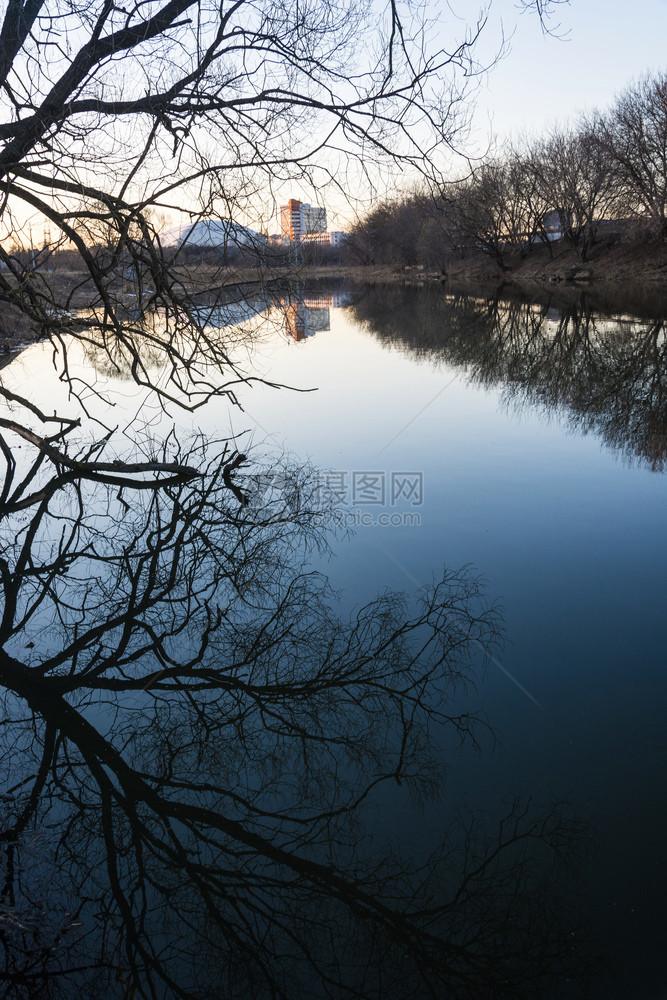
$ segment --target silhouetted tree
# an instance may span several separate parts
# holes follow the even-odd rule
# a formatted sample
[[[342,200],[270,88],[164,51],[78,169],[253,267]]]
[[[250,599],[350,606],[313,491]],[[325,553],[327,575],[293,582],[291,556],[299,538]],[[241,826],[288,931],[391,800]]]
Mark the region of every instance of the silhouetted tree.
[[[1,248],[0,301],[38,337],[50,337],[56,369],[70,393],[58,412],[6,381],[1,384],[0,682],[4,691],[0,922],[0,983],[6,997],[296,997],[529,996],[571,963],[569,928],[561,926],[544,890],[557,884],[551,865],[571,846],[579,828],[554,811],[542,819],[516,805],[487,841],[470,826],[423,862],[376,849],[363,830],[364,808],[384,785],[426,792],[436,785],[434,729],[474,739],[473,720],[455,706],[454,691],[497,637],[498,619],[472,574],[446,571],[413,608],[401,595],[385,595],[342,622],[332,609],[326,583],[301,560],[309,545],[319,545],[330,509],[314,497],[314,483],[299,473],[281,473],[279,488],[231,441],[187,441],[151,427],[152,403],[194,410],[215,395],[231,400],[252,377],[233,361],[245,291],[217,296],[208,271],[200,279],[160,244],[158,213],[191,201],[194,215],[228,215],[280,181],[314,175],[320,154],[339,149],[430,170],[431,139],[452,140],[452,105],[438,90],[443,71],[470,66],[478,24],[460,45],[426,51],[421,34],[392,2],[372,46],[356,44],[378,14],[371,4],[198,3],[180,0],[120,6],[100,0],[83,7],[68,0],[8,0],[0,33],[2,207],[7,228],[19,225],[19,205],[48,219],[54,245],[73,245],[79,262],[70,280],[55,280]],[[149,395],[120,446],[113,434],[100,373],[124,375]],[[71,363],[79,351],[99,367],[81,370]]]
[[[597,139],[613,163],[613,169],[620,182],[625,215],[632,215],[647,222],[652,230],[663,240],[667,237],[667,73],[646,76],[623,91],[609,112],[600,116],[597,126]]]
[[[536,173],[544,202],[551,198],[550,209],[559,211],[562,225],[562,234],[578,252],[582,260],[586,260],[591,248],[598,240],[601,223],[617,216],[619,209],[619,187],[611,156],[598,141],[594,125],[582,123],[578,128],[555,131],[531,149],[531,162]]]
[[[387,264],[397,268],[422,264],[431,267],[441,268],[454,243],[455,233],[451,212],[441,197],[426,190],[415,190],[409,194],[379,203],[352,227],[345,249],[348,259],[365,264]]]
[[[488,840],[472,821],[448,833],[435,856],[418,860],[374,844],[364,831],[364,810],[386,783],[426,794],[436,781],[434,729],[451,729],[462,740],[474,740],[474,719],[456,708],[456,688],[471,677],[472,658],[497,640],[499,620],[471,574],[446,572],[410,610],[402,596],[387,593],[343,621],[332,610],[325,580],[299,563],[305,548],[319,542],[326,512],[304,474],[282,469],[279,491],[260,470],[242,506],[231,495],[226,450],[191,441],[186,452],[200,472],[187,478],[145,464],[116,476],[98,456],[62,470],[54,447],[22,437],[40,455],[19,483],[9,456],[10,427],[3,432],[7,510],[30,512],[3,543],[0,680],[6,693],[1,739],[4,774],[0,989],[9,996],[188,997],[303,997],[528,996],[580,961],[570,951],[571,920],[561,924],[553,904],[561,856],[574,848],[579,826],[558,811],[542,816],[516,804]]]
[[[514,242],[515,236],[515,203],[511,196],[507,170],[504,162],[489,160],[473,170],[468,178],[449,186],[446,192],[446,200],[451,205],[460,242],[469,252],[482,251],[488,254],[497,266],[503,270],[507,269],[506,257]]]
[[[331,167],[331,156],[362,156],[367,170],[375,158],[430,172],[434,139],[447,142],[456,134],[459,91],[474,68],[474,46],[483,21],[448,47],[425,42],[416,8],[391,2],[383,20],[366,0],[295,7],[280,0],[249,0],[222,4],[186,0],[163,0],[148,6],[137,1],[121,8],[100,0],[83,7],[68,0],[8,0],[0,32],[2,218],[6,230],[20,231],[25,213],[40,213],[50,228],[52,246],[73,245],[79,254],[80,273],[71,283],[51,281],[0,244],[0,300],[15,309],[25,324],[64,347],[63,332],[97,329],[107,349],[128,355],[138,381],[149,381],[137,353],[137,338],[146,338],[145,316],[158,309],[164,318],[159,342],[171,367],[171,382],[159,387],[163,397],[196,406],[184,390],[185,372],[197,364],[193,354],[227,371],[231,368],[224,344],[210,338],[191,297],[196,276],[177,267],[178,255],[160,245],[160,219],[166,210],[187,209],[194,218],[269,211],[265,198],[281,183],[341,177],[340,166]],[[207,273],[201,286],[210,288],[215,280]],[[84,322],[71,313],[84,307]]]

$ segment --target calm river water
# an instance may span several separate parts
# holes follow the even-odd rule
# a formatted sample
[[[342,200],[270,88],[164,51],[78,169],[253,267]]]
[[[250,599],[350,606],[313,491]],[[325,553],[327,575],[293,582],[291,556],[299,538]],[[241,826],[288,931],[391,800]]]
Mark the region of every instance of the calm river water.
[[[329,294],[325,288],[303,292],[287,314],[286,327],[259,347],[253,363],[268,379],[312,393],[256,388],[244,395],[245,412],[234,416],[232,427],[271,447],[282,447],[328,471],[326,482],[340,494],[354,536],[340,545],[326,571],[350,606],[385,588],[415,591],[443,567],[470,564],[485,578],[489,596],[503,604],[506,646],[469,698],[470,707],[485,711],[500,743],[463,758],[452,757],[445,795],[406,836],[419,840],[434,830],[454,800],[493,809],[513,794],[575,802],[590,825],[593,854],[585,875],[593,929],[609,959],[587,997],[667,998],[665,900],[667,893],[667,783],[667,338],[662,320],[592,314],[580,300],[567,309],[393,288]]]
[[[392,830],[414,853],[437,842],[439,832],[454,813],[469,808],[497,816],[516,794],[542,804],[569,801],[585,824],[588,855],[577,875],[579,894],[563,896],[561,906],[585,917],[591,948],[603,956],[594,982],[583,990],[561,982],[553,995],[646,1000],[667,999],[665,899],[667,895],[667,730],[667,335],[663,319],[593,313],[579,296],[566,306],[527,304],[481,295],[456,296],[439,289],[304,287],[211,319],[225,328],[240,318],[252,328],[252,347],[237,348],[249,372],[284,388],[251,382],[238,391],[243,411],[215,401],[194,415],[191,422],[213,439],[240,434],[243,450],[313,463],[322,489],[337,496],[348,536],[336,541],[331,560],[316,559],[340,594],[340,611],[357,607],[387,588],[416,594],[444,569],[468,565],[484,578],[488,598],[502,606],[505,642],[460,699],[462,706],[486,717],[496,738],[480,733],[480,752],[462,752],[443,739],[444,791],[417,815],[404,810],[402,798],[387,795],[378,802],[378,829]],[[43,407],[49,409],[49,355],[38,344],[22,354],[4,373],[20,392],[41,378]],[[137,409],[126,382],[117,395]]]

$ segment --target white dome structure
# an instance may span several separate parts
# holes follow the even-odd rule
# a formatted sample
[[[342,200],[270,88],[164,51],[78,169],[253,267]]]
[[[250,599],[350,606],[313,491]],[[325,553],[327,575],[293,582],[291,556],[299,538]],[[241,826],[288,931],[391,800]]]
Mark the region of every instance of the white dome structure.
[[[185,229],[178,240],[179,247],[190,247],[232,249],[264,249],[268,244],[267,237],[251,229],[231,221],[219,219],[211,219],[197,222]]]

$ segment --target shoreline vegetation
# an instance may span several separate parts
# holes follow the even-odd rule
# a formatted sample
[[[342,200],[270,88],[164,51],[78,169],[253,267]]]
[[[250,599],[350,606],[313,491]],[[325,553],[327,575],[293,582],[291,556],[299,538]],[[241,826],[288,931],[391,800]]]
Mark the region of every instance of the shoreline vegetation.
[[[580,114],[574,124],[550,129],[540,137],[504,143],[459,178],[394,193],[378,202],[351,228],[347,259],[373,265],[388,264],[407,274],[428,273],[431,280],[495,282],[529,292],[542,285],[594,286],[608,295],[612,286],[628,286],[630,294],[645,298],[647,287],[658,293],[667,286],[667,72],[648,74],[625,88],[609,109]]]
[[[573,304],[585,294],[589,307],[605,311],[667,316],[667,245],[657,240],[638,244],[608,245],[602,241],[593,248],[586,263],[582,263],[575,249],[566,245],[549,248],[538,245],[523,253],[508,254],[504,268],[482,253],[450,253],[439,270],[427,265],[351,264],[307,264],[289,267],[234,266],[223,268],[206,263],[198,263],[177,267],[177,276],[187,292],[207,302],[234,289],[241,297],[258,286],[283,282],[294,284],[343,280],[360,285],[402,285],[410,287],[440,287],[452,293],[487,296],[512,296],[563,305]],[[59,293],[67,292],[72,312],[90,302],[90,289],[81,270],[58,266],[57,260],[48,268],[39,268],[35,275],[50,285],[57,285]],[[40,338],[38,330],[32,328],[25,316],[13,315],[9,306],[0,317],[0,353],[7,354]]]
[[[505,270],[479,252],[473,256],[451,253],[440,270],[423,265],[402,266],[372,265],[308,270],[310,275],[346,277],[356,282],[370,285],[397,284],[414,287],[440,286],[449,291],[463,294],[500,295],[571,304],[585,296],[592,308],[602,310],[667,316],[667,244],[652,241],[640,244],[610,246],[604,243],[597,244],[583,264],[575,249],[566,245],[553,247],[553,257],[546,246],[535,246],[525,254],[517,252],[507,256]]]
[[[664,289],[667,294],[667,244],[652,242],[638,245],[610,246],[601,243],[596,246],[586,261],[582,262],[575,249],[568,246],[555,245],[552,257],[547,247],[537,245],[527,252],[517,252],[507,255],[505,268],[500,268],[494,261],[480,253],[474,255],[453,253],[446,258],[440,270],[422,264],[393,267],[389,265],[367,265],[326,269],[338,275],[349,271],[351,277],[362,277],[371,282],[413,283],[428,280],[466,282],[472,284],[485,283],[524,285],[528,287],[566,283],[582,287],[589,286],[612,285],[627,291],[638,285],[655,290]]]

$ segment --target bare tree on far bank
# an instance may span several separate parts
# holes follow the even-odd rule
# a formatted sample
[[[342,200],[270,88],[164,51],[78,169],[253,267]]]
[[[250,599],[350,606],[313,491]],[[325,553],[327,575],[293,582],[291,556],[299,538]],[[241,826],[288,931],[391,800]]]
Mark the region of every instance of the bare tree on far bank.
[[[624,207],[633,217],[647,225],[662,241],[667,240],[667,72],[653,76],[647,75],[624,91],[608,113],[601,116],[598,123],[597,136],[599,142],[613,162],[614,173],[620,185],[620,196]]]
[[[422,264],[432,267],[432,259],[420,251],[421,234],[427,229],[440,254],[438,265],[444,272],[451,256],[485,257],[505,272],[510,256],[525,258],[536,246],[546,246],[552,258],[555,244],[572,249],[583,264],[600,243],[614,241],[630,245],[654,241],[663,246],[667,237],[667,79],[664,74],[646,78],[627,89],[608,112],[584,116],[573,127],[556,129],[538,140],[515,144],[474,166],[465,178],[439,186],[434,194],[411,193],[380,206],[355,225],[349,248],[356,259],[403,266]],[[410,207],[410,227],[400,222]],[[383,217],[381,231],[376,223]]]

